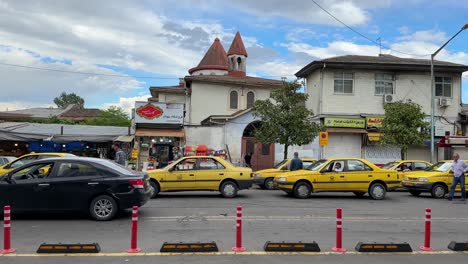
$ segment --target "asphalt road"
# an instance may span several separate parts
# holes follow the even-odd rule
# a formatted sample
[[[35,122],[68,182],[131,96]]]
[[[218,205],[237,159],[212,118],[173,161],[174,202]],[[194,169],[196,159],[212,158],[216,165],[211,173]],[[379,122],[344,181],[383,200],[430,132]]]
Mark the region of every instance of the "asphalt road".
[[[233,199],[225,199],[216,193],[203,192],[162,194],[159,198],[152,200],[140,209],[139,236],[139,246],[148,254],[158,252],[164,242],[203,242],[216,241],[222,255],[186,256],[129,256],[114,254],[125,251],[130,245],[130,213],[125,213],[112,222],[98,222],[92,221],[81,215],[13,215],[12,229],[13,243],[19,254],[33,254],[41,242],[83,243],[98,242],[101,246],[103,253],[110,253],[110,256],[88,257],[73,257],[74,263],[148,263],[155,259],[170,263],[303,263],[307,261],[316,260],[325,263],[363,263],[374,261],[381,263],[432,263],[464,261],[466,257],[464,253],[452,254],[446,250],[450,241],[468,241],[468,204],[433,199],[428,196],[413,197],[406,193],[398,192],[389,193],[387,199],[382,201],[374,201],[367,197],[357,199],[353,194],[339,193],[314,194],[311,199],[301,200],[290,198],[280,191],[266,191],[257,189],[240,192],[240,197]],[[415,252],[423,242],[424,220],[424,210],[428,207],[432,208],[433,215],[432,228],[432,246],[436,255],[427,255],[420,252],[410,255],[379,255],[355,254],[354,248],[358,241],[371,242],[409,242]],[[266,241],[316,241],[324,253],[317,255],[263,255],[263,246]],[[232,255],[231,250],[235,242],[235,213],[237,204],[244,207],[243,239],[249,255]],[[343,255],[328,254],[335,243],[335,211],[337,207],[343,208],[343,245],[350,253]],[[0,257],[2,263],[64,263],[64,257],[39,257],[22,255],[14,257]]]

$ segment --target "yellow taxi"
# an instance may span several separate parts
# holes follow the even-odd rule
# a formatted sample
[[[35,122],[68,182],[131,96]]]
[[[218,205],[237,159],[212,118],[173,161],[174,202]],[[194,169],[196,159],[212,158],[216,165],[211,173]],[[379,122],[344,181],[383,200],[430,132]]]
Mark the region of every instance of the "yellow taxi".
[[[256,171],[254,174],[253,183],[261,187],[261,188],[270,190],[275,189],[273,180],[275,176],[278,176],[286,172],[289,172],[291,159],[285,159],[274,166],[273,168]],[[303,168],[307,168],[313,163],[317,161],[316,159],[302,158]]]
[[[219,157],[207,156],[190,156],[182,158],[162,169],[149,171],[148,174],[150,176],[151,184],[154,190],[152,197],[156,197],[159,192],[188,191],[220,191],[223,197],[230,198],[236,197],[239,190],[251,188],[253,182],[252,179],[253,174],[251,168],[236,167],[229,162]]]
[[[432,166],[432,164],[426,161],[420,160],[396,160],[391,162],[390,162],[381,167],[382,169],[395,170],[401,172],[418,171],[422,171],[426,170]]]
[[[430,193],[433,198],[444,198],[448,192],[453,180],[452,164],[453,160],[444,160],[440,161],[425,171],[413,172],[409,172],[404,174],[402,183],[403,187],[409,191],[413,196],[419,196],[421,193],[426,192]],[[460,191],[460,187],[458,184],[456,191]],[[467,182],[465,182],[465,186],[468,187]],[[466,159],[465,162],[468,162]]]
[[[33,161],[47,158],[56,157],[70,157],[75,156],[75,155],[68,153],[31,153],[22,156],[17,159],[6,164],[0,167],[0,176],[8,172],[13,169],[21,166]]]
[[[353,192],[356,196],[361,197],[368,193],[371,198],[375,200],[381,200],[385,198],[387,190],[397,189],[400,185],[400,180],[396,171],[382,169],[367,160],[354,158],[333,158],[320,160],[305,170],[288,172],[274,178],[275,183],[278,188],[295,197],[304,199],[310,197],[311,193],[326,192]]]

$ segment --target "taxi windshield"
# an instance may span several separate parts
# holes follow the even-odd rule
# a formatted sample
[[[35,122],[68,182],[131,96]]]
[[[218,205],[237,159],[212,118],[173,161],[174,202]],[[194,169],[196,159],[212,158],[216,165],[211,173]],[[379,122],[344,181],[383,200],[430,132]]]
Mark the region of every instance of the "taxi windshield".
[[[391,169],[399,163],[397,162],[390,162],[381,167],[383,169]]]
[[[320,169],[327,161],[328,160],[319,160],[313,163],[305,169],[307,170],[316,171]]]
[[[277,169],[281,168],[284,164],[288,162],[288,160],[286,159],[282,161],[275,165],[274,168]]]
[[[452,164],[451,162],[439,162],[426,169],[428,171],[435,171],[446,172],[451,168]]]

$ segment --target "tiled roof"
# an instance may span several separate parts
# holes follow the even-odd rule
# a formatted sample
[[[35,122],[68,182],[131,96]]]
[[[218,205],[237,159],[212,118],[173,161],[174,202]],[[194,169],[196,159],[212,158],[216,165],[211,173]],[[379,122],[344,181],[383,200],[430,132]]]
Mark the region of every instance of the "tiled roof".
[[[76,106],[71,109],[59,115],[59,117],[64,118],[70,118],[77,119],[75,118],[84,119],[97,117],[103,112],[99,109],[85,108],[81,108],[77,106]]]
[[[226,52],[219,39],[217,37],[202,59],[198,65],[198,66],[189,70],[190,74],[195,71],[199,70],[208,69],[215,69],[228,70],[228,65],[229,65],[227,56]]]
[[[196,81],[201,82],[219,83],[226,84],[232,84],[250,86],[255,87],[270,88],[275,89],[283,87],[283,82],[279,80],[266,79],[262,78],[248,76],[242,77],[238,77],[227,75],[198,75],[194,76],[186,76],[185,79],[188,82]]]
[[[324,64],[328,67],[340,67],[344,68],[349,67],[375,69],[382,69],[386,68],[396,70],[415,70],[430,71],[430,60],[424,59],[403,58],[390,55],[371,56],[349,55],[335,57],[313,61],[304,67],[295,74],[298,77],[305,77],[313,71],[317,69],[322,68]],[[434,66],[439,69],[448,71],[459,72],[468,71],[468,66],[466,65],[443,61],[434,60]]]
[[[247,57],[248,55],[246,50],[241,36],[239,32],[237,32],[235,36],[228,52],[227,55],[243,55]]]

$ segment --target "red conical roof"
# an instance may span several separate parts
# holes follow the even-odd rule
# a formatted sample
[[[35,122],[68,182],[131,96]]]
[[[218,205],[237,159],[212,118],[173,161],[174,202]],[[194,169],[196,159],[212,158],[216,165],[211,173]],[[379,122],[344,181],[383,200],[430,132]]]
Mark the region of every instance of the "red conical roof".
[[[197,67],[190,69],[189,72],[190,74],[195,71],[200,70],[207,69],[228,70],[229,65],[227,56],[226,52],[219,39],[220,38],[216,38],[214,42],[208,50],[205,55],[200,62]]]
[[[231,55],[243,55],[247,57],[248,56],[244,45],[243,41],[239,32],[237,32],[234,38],[230,48],[227,54],[228,56]]]

